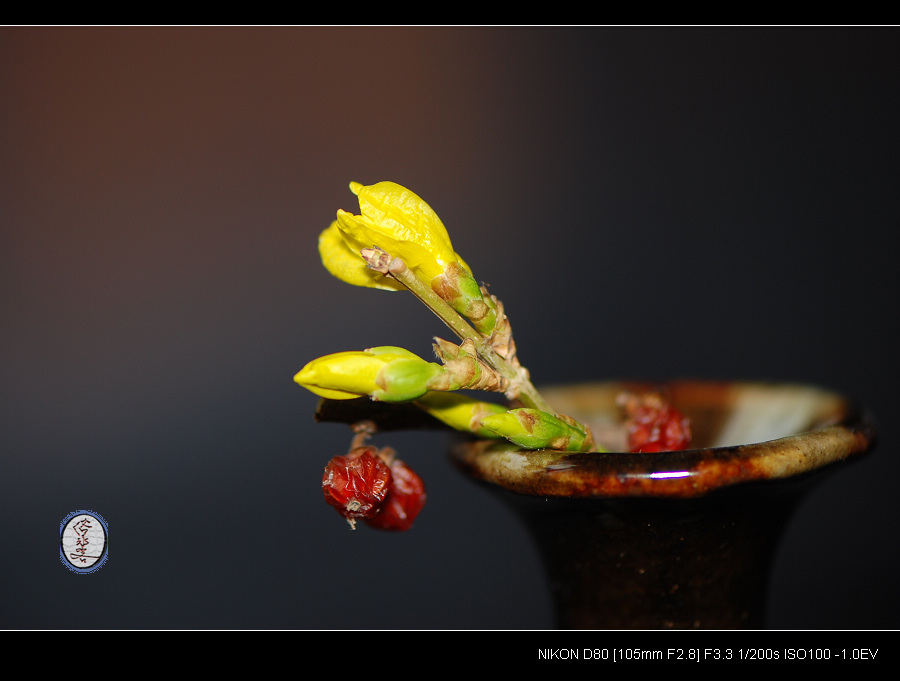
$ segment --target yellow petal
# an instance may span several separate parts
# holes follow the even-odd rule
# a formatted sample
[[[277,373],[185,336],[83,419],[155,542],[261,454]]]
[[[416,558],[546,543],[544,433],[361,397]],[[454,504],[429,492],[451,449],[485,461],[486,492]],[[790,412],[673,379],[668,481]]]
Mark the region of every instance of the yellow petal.
[[[450,263],[459,262],[466,270],[470,269],[454,250],[448,233],[441,220],[429,205],[411,190],[393,182],[384,181],[368,186],[355,182],[350,182],[350,189],[358,197],[361,215],[357,216],[342,211],[338,211],[338,219],[342,230],[351,242],[361,248],[377,245],[396,257],[400,257],[427,282],[444,271]]]
[[[382,249],[394,257],[400,258],[427,283],[444,272],[445,266],[444,262],[438,259],[435,254],[415,241],[397,238],[396,234],[382,230],[380,225],[375,224],[365,216],[358,216],[339,210],[337,214],[338,227],[343,235],[349,250],[355,251],[376,246]]]
[[[370,220],[382,232],[400,241],[414,242],[437,257],[451,263],[456,258],[446,229],[437,215],[426,202],[413,192],[393,182],[381,182],[367,187],[353,181],[350,187],[359,200],[361,214]]]
[[[315,394],[332,399],[352,399],[367,395],[379,389],[376,381],[378,373],[384,365],[384,358],[377,358],[367,352],[349,351],[330,354],[311,361],[293,377],[295,381]]]
[[[358,251],[354,252],[348,245],[336,221],[320,234],[318,245],[320,256],[324,266],[335,277],[347,283],[354,285],[389,290],[400,290],[405,288],[394,280],[368,268]]]
[[[496,431],[481,428],[481,419],[492,414],[505,413],[507,408],[499,404],[479,401],[463,394],[444,392],[430,392],[415,402],[418,406],[445,424],[457,430],[464,432],[471,432],[484,437],[497,437]]]

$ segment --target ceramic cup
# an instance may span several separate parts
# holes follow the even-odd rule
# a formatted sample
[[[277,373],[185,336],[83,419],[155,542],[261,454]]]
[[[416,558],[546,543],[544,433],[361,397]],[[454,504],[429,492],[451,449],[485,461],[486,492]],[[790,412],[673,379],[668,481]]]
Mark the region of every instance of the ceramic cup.
[[[755,383],[683,381],[663,384],[612,382],[559,387],[541,390],[555,409],[591,426],[607,453],[574,453],[523,450],[503,441],[474,440],[457,445],[452,452],[453,459],[467,475],[485,484],[518,513],[536,541],[545,562],[549,585],[556,603],[560,627],[633,629],[688,628],[764,628],[764,607],[769,571],[782,531],[796,505],[821,476],[870,451],[876,438],[872,418],[849,400],[833,392],[810,386]],[[685,452],[626,453],[617,398],[623,391],[640,392],[660,390],[691,419],[694,440]]]

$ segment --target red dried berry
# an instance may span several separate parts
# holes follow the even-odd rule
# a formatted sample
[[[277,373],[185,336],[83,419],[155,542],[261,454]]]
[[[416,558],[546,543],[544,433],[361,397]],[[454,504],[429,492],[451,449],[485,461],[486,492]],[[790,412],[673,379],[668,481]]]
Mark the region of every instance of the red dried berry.
[[[624,408],[626,417],[627,446],[629,452],[655,452],[683,450],[689,447],[692,438],[690,422],[681,412],[656,393],[638,396],[628,395],[619,399]]]
[[[323,491],[326,501],[336,509],[355,529],[355,520],[369,518],[378,513],[385,501],[392,482],[391,468],[377,455],[377,450],[373,447],[358,447],[346,455],[333,457],[325,468],[322,483]]]
[[[382,530],[405,531],[410,529],[415,519],[424,506],[426,501],[425,486],[420,476],[399,459],[394,459],[391,463],[392,483],[384,503],[376,515],[366,518],[366,523],[371,526]]]

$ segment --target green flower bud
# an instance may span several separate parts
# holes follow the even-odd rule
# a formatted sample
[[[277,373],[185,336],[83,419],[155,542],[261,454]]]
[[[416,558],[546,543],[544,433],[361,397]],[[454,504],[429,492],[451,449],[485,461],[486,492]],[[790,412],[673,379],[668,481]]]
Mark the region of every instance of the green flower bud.
[[[445,371],[441,365],[417,359],[396,359],[386,364],[379,374],[377,381],[380,389],[371,393],[372,399],[389,402],[405,402],[417,399],[432,389],[432,385],[444,375]]]
[[[482,418],[482,426],[526,449],[551,449],[569,451],[589,451],[593,443],[589,434],[564,417],[556,416],[536,409],[520,408]]]
[[[480,286],[469,271],[454,262],[446,268],[444,272],[432,279],[430,283],[432,290],[445,300],[458,312],[469,319],[477,330],[485,336],[489,335],[494,329],[497,323],[497,309],[495,301]]]

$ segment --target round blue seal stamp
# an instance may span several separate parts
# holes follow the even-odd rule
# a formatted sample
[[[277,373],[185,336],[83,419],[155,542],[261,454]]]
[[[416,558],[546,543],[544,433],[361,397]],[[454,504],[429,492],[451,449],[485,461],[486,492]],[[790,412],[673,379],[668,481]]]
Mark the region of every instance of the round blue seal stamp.
[[[79,510],[68,514],[60,524],[60,558],[64,566],[76,573],[85,574],[94,572],[102,567],[108,558],[108,527],[105,520],[97,513],[87,510]]]

